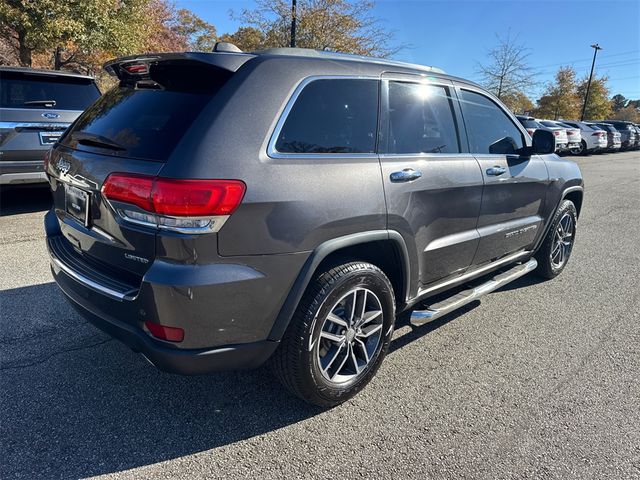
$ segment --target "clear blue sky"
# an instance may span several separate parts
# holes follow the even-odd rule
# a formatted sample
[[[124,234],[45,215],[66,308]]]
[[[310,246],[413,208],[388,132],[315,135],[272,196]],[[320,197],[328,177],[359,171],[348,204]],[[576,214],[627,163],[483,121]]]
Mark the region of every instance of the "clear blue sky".
[[[373,12],[388,29],[395,31],[395,39],[398,43],[412,45],[393,57],[399,60],[437,66],[452,74],[478,81],[475,71],[476,63],[486,61],[486,53],[496,42],[495,34],[506,35],[510,29],[530,51],[529,64],[540,73],[536,78],[542,84],[529,93],[535,100],[560,65],[572,65],[576,70],[579,78],[588,75],[593,54],[592,43],[599,43],[604,49],[598,52],[596,67],[597,75],[608,75],[611,94],[621,93],[628,98],[640,98],[640,0],[558,0],[444,1],[417,0],[411,1],[378,0]],[[238,13],[244,7],[251,8],[255,2],[242,0],[174,0],[177,7],[190,9],[207,21],[215,25],[219,33],[233,32],[241,24],[229,16],[232,9]]]

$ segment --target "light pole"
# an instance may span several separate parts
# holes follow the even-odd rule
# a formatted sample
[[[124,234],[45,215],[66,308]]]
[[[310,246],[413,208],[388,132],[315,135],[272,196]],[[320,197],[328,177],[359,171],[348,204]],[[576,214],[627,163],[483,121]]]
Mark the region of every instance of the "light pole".
[[[291,28],[290,47],[293,47],[292,48],[296,46],[296,8],[297,2],[296,0],[292,0],[292,17]]]
[[[591,70],[587,86],[581,117],[581,121],[584,121],[584,119],[586,108],[588,102],[590,87],[592,80],[595,63],[598,50],[603,49],[597,43],[590,46],[594,49],[594,55],[592,63]]]

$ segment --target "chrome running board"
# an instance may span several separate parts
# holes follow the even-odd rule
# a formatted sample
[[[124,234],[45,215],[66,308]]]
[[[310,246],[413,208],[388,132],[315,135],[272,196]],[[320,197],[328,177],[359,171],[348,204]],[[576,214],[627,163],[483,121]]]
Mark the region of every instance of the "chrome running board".
[[[504,272],[497,275],[490,280],[475,287],[461,292],[447,299],[432,305],[428,308],[424,310],[414,310],[411,314],[411,324],[417,326],[426,324],[466,305],[471,302],[479,299],[483,296],[496,290],[534,270],[537,266],[537,261],[532,258],[528,262],[516,266]]]

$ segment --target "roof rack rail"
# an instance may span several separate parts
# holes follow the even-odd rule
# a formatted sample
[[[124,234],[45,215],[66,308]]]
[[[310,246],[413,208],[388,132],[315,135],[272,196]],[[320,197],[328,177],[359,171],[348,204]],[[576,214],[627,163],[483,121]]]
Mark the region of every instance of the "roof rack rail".
[[[328,50],[322,50],[292,47],[280,47],[276,48],[272,48],[255,51],[250,53],[257,55],[271,55],[294,56],[322,58],[327,58],[331,59],[356,61],[388,65],[402,67],[407,67],[415,69],[419,69],[436,73],[445,73],[445,71],[437,67],[414,64],[392,60],[334,51]]]

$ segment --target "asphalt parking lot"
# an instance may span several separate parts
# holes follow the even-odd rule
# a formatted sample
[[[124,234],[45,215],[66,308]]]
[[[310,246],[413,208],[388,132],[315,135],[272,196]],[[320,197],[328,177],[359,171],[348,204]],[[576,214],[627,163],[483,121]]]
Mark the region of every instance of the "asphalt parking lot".
[[[640,151],[577,158],[585,177],[586,195],[572,258],[563,275],[548,283],[529,276],[438,322],[414,329],[405,325],[398,329],[390,354],[370,386],[353,400],[328,412],[308,406],[287,394],[265,370],[184,378],[159,372],[137,355],[89,325],[66,304],[50,276],[41,220],[49,201],[46,190],[2,192],[0,232],[0,479],[73,478],[100,476],[107,478],[303,478],[613,478],[640,478]]]

